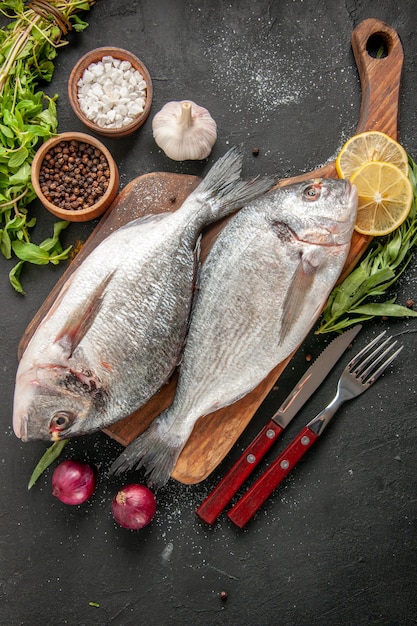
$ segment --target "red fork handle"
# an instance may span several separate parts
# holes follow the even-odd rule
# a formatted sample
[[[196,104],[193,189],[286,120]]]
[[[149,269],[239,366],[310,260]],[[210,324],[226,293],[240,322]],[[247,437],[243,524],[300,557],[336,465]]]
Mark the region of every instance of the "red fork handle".
[[[198,508],[195,513],[204,521],[212,525],[217,518],[247,478],[252,472],[282,432],[283,428],[277,424],[271,419],[251,443],[224,477]]]
[[[227,515],[232,522],[241,528],[243,528],[277,487],[305,454],[318,438],[318,435],[313,432],[306,426],[261,476],[231,509]]]

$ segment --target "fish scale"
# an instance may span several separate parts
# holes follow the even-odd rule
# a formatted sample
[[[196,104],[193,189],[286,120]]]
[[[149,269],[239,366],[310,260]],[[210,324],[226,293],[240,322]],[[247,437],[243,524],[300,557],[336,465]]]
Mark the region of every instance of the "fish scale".
[[[246,206],[233,217],[218,236],[200,272],[199,289],[195,300],[180,368],[176,392],[172,405],[159,415],[146,431],[130,444],[111,467],[117,473],[144,465],[150,485],[158,488],[167,481],[197,419],[240,399],[254,388],[298,346],[316,320],[343,267],[349,250],[357,210],[357,192],[347,180],[316,179],[278,189]]]

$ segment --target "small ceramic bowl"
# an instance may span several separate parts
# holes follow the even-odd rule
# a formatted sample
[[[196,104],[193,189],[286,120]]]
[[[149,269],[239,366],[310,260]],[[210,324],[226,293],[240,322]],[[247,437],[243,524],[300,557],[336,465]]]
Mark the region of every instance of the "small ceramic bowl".
[[[84,222],[101,216],[109,207],[118,193],[119,181],[119,174],[117,166],[108,149],[98,140],[94,137],[84,133],[74,132],[66,132],[50,139],[42,145],[36,153],[31,166],[31,178],[34,190],[44,207],[57,217],[66,220],[76,222]],[[43,170],[43,166],[58,147],[66,150],[70,147],[72,141],[81,144],[87,144],[97,150],[105,157],[99,167],[106,168],[105,176],[108,183],[107,187],[101,195],[97,195],[96,201],[89,206],[83,206],[79,189],[74,192],[74,197],[80,197],[80,208],[66,208],[58,206],[45,196],[46,191]],[[68,166],[67,156],[62,156],[63,165],[55,163],[54,169],[56,182],[64,189],[55,191],[61,193],[74,188],[73,180],[74,174],[72,166]],[[92,187],[94,182],[97,178],[96,172],[91,181]],[[87,160],[88,168],[88,156],[82,153]],[[100,158],[100,154],[96,153],[96,158]],[[85,171],[81,177],[85,180]],[[67,175],[69,180],[65,181]],[[94,192],[100,194],[99,190]]]
[[[153,87],[151,78],[147,69],[144,65],[138,58],[128,51],[115,47],[101,47],[93,50],[84,55],[77,63],[74,67],[70,75],[68,85],[68,94],[70,103],[77,117],[91,130],[98,134],[116,138],[127,136],[142,126],[147,118],[150,112],[153,96]],[[108,128],[100,126],[90,119],[89,120],[81,109],[78,94],[79,89],[78,84],[86,69],[93,63],[99,63],[106,55],[122,61],[129,61],[134,69],[138,70],[146,83],[146,95],[144,108],[142,113],[138,114],[131,122],[123,126],[116,128]]]

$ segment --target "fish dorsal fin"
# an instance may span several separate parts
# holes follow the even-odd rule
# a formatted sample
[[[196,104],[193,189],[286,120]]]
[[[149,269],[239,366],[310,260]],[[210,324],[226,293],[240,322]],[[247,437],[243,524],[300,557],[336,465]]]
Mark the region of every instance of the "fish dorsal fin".
[[[90,328],[94,321],[102,305],[105,290],[112,278],[113,272],[107,276],[87,298],[84,302],[75,309],[68,318],[65,324],[56,337],[55,342],[60,344],[69,357],[70,357]]]
[[[301,254],[299,263],[295,271],[283,305],[283,311],[280,338],[281,342],[285,339],[291,329],[294,320],[298,318],[306,300],[306,296],[311,289],[313,285],[317,267],[316,258]]]

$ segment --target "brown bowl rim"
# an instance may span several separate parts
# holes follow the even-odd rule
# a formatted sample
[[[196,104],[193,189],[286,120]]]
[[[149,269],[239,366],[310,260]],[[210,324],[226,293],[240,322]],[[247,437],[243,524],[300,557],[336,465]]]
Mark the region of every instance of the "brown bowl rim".
[[[148,70],[141,60],[129,51],[122,48],[109,46],[105,46],[91,50],[81,57],[72,69],[68,82],[68,94],[69,100],[74,112],[83,124],[98,134],[113,137],[122,137],[131,133],[142,126],[148,117],[151,109],[153,97],[153,86],[151,77]],[[104,128],[99,126],[85,116],[79,105],[77,84],[84,71],[90,64],[100,60],[105,56],[112,56],[117,59],[130,61],[133,66],[141,73],[147,85],[147,91],[144,111],[129,124],[118,128]]]
[[[117,165],[110,152],[104,144],[96,138],[86,133],[71,131],[67,131],[59,134],[49,139],[39,147],[32,162],[31,169],[31,179],[34,190],[37,196],[45,208],[57,217],[70,221],[85,221],[98,217],[103,214],[113,201],[118,192],[119,182],[119,173]],[[70,141],[72,140],[88,143],[99,149],[104,155],[108,162],[110,170],[110,178],[108,188],[101,198],[93,205],[84,209],[75,210],[67,209],[62,209],[49,201],[44,195],[41,189],[39,181],[39,176],[41,165],[47,152],[54,146],[62,141]]]

